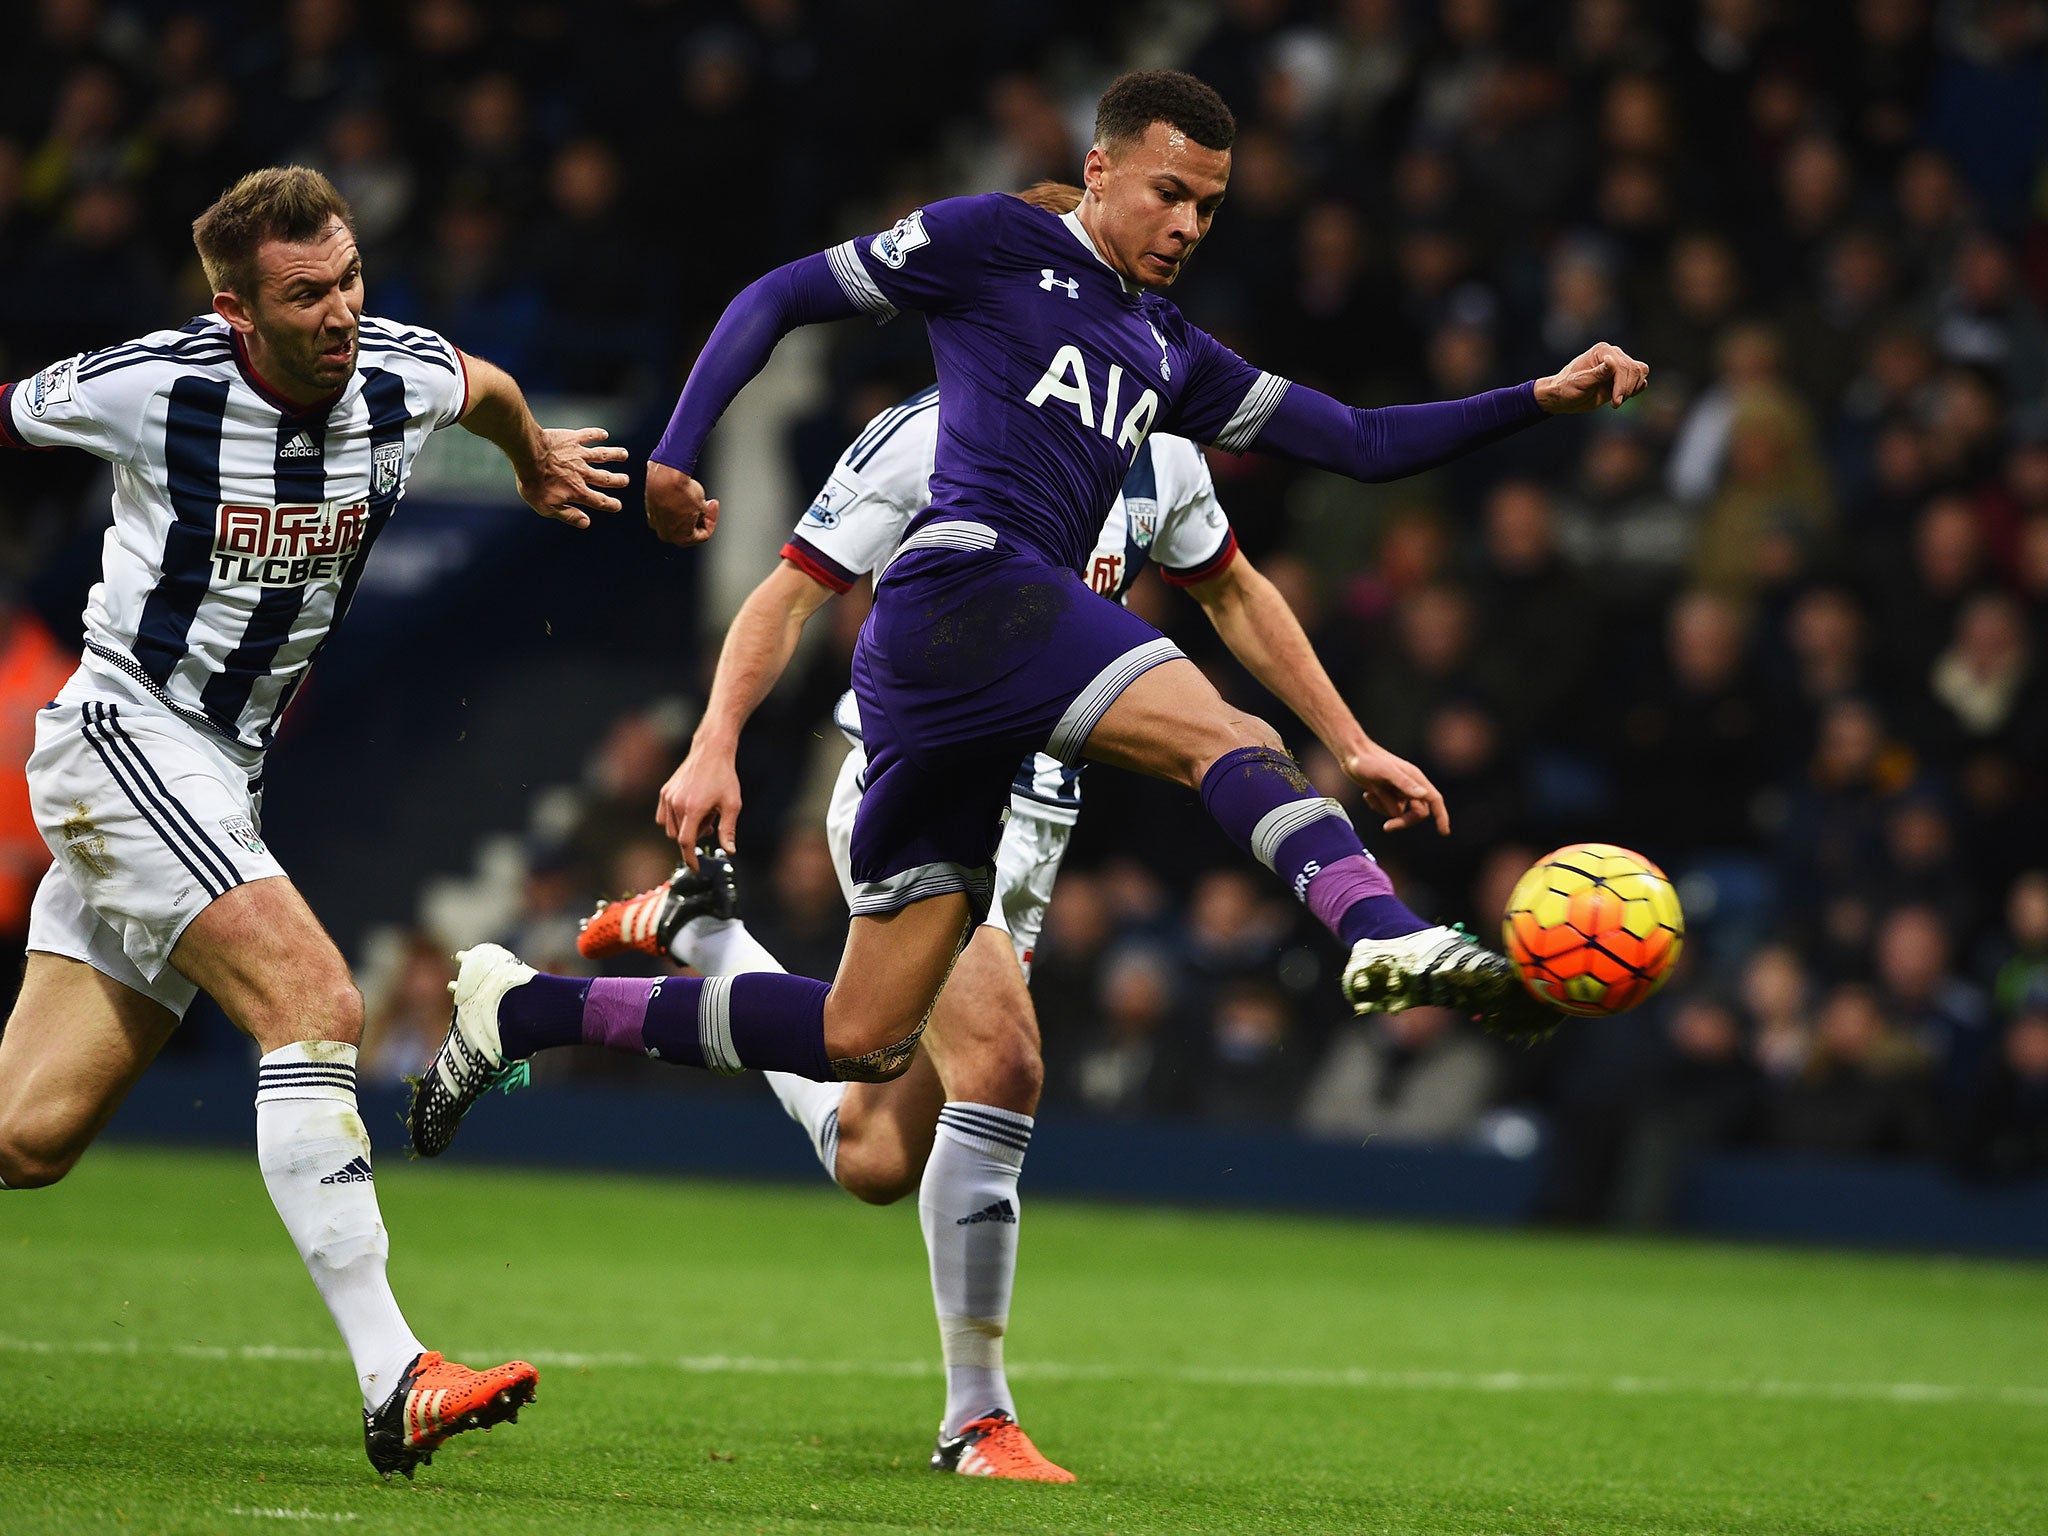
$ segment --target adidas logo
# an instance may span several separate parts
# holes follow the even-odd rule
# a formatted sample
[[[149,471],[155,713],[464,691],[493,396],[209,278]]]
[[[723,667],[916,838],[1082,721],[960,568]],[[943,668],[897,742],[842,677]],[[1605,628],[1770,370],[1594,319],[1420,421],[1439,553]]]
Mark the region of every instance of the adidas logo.
[[[1015,1207],[1008,1198],[1003,1198],[969,1216],[958,1219],[956,1225],[969,1225],[993,1222],[1017,1224],[1018,1217]]]
[[[345,1167],[319,1180],[324,1185],[329,1185],[373,1181],[373,1173],[367,1158],[359,1156],[352,1159]],[[1015,1220],[1014,1216],[1007,1219]]]
[[[278,452],[278,457],[282,459],[317,458],[321,453],[321,447],[313,441],[307,433],[302,431],[294,436],[290,443]]]

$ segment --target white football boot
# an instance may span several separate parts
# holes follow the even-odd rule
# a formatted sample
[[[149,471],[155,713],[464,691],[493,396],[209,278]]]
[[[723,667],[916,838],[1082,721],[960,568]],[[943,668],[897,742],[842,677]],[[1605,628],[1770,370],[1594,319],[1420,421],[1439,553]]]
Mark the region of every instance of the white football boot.
[[[456,1001],[448,1034],[421,1077],[416,1081],[407,1120],[414,1155],[434,1158],[446,1150],[467,1111],[487,1092],[506,1078],[509,1069],[501,1048],[497,1011],[505,992],[530,980],[537,973],[500,945],[484,944],[457,953],[458,977],[449,987]]]
[[[1343,975],[1343,990],[1355,1013],[1396,1012],[1419,1006],[1439,1006],[1480,1018],[1490,1029],[1512,1036],[1542,1035],[1557,1025],[1560,1016],[1538,1003],[1520,981],[1511,963],[1464,932],[1462,927],[1435,926],[1393,938],[1360,940],[1354,945]]]

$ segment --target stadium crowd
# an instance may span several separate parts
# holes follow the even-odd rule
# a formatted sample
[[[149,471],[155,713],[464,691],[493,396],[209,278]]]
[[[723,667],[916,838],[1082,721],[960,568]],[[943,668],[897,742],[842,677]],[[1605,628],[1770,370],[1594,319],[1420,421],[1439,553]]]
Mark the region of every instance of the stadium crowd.
[[[1692,931],[1682,973],[1643,1011],[1509,1051],[1432,1011],[1352,1022],[1337,999],[1330,946],[1283,892],[1253,880],[1189,797],[1098,770],[1036,964],[1051,1106],[1109,1115],[1181,1115],[1342,1140],[1463,1139],[1533,1111],[1553,1139],[1544,1206],[1557,1219],[1656,1221],[1692,1148],[1753,1145],[1835,1155],[1942,1156],[1984,1179],[2048,1172],[2048,18],[2038,0],[1576,0],[1568,6],[1493,0],[1230,0],[1208,7],[826,0],[381,5],[299,0],[283,8],[42,0],[0,61],[0,377],[203,309],[188,221],[239,170],[292,155],[325,167],[354,201],[377,311],[439,328],[539,389],[618,397],[648,434],[723,301],[750,276],[943,194],[1075,177],[1095,90],[1118,66],[1171,62],[1214,83],[1240,116],[1230,201],[1175,300],[1261,365],[1363,404],[1462,395],[1542,371],[1603,338],[1650,362],[1653,389],[1625,413],[1543,427],[1419,480],[1368,488],[1255,457],[1211,459],[1244,551],[1285,590],[1368,731],[1427,770],[1451,802],[1453,835],[1366,836],[1422,912],[1491,930],[1513,877],[1548,846],[1589,837],[1643,848],[1679,880]],[[794,970],[829,976],[845,929],[813,790],[860,608],[849,597],[749,733],[745,887],[755,931]],[[517,945],[537,964],[570,968],[576,911],[667,873],[650,808],[683,743],[640,716],[613,731],[581,826],[534,855]],[[919,326],[835,334],[828,404],[790,434],[800,480],[814,484],[871,413],[930,379]],[[0,493],[0,566],[17,585],[92,521],[78,464],[11,459]],[[1223,653],[1195,607],[1149,578],[1132,598],[1244,704],[1281,724],[1324,790],[1364,814],[1338,770]],[[414,1013],[440,1031],[436,951],[423,942],[383,1010],[394,1063]],[[17,610],[0,667],[30,666],[49,637]]]

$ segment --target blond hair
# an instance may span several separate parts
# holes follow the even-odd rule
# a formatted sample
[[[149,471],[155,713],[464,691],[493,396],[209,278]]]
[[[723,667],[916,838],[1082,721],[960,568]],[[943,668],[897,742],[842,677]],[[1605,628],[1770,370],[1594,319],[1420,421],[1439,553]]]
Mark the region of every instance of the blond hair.
[[[232,293],[246,300],[254,297],[258,285],[257,252],[265,241],[304,243],[317,239],[337,217],[353,233],[353,215],[345,198],[322,173],[303,166],[271,167],[245,175],[193,222],[193,236],[208,282],[216,292]]]

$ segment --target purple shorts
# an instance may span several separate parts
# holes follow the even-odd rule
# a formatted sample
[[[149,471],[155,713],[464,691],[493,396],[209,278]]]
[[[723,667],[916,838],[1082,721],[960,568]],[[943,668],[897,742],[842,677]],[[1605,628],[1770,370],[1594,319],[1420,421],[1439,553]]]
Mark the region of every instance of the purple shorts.
[[[994,531],[973,522],[931,524],[905,544],[877,582],[875,604],[859,636],[851,670],[869,768],[850,846],[856,915],[878,915],[954,890],[968,893],[978,923],[987,911],[1004,811],[1020,757],[1038,749],[1071,764],[1080,760],[1087,738],[1112,703],[1140,674],[1183,653],[1138,616],[1089,589],[1075,573],[998,542]]]

